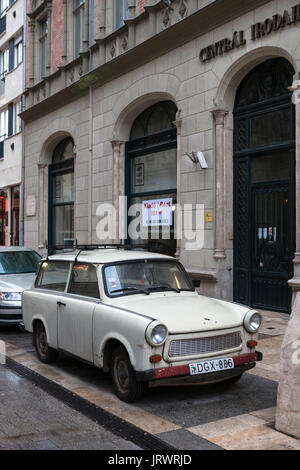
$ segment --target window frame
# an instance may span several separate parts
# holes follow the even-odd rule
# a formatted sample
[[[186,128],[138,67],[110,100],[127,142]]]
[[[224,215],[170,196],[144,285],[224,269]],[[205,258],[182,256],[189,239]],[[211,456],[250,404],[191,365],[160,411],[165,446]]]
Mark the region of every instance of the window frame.
[[[73,0],[73,39],[74,47],[73,52],[74,58],[80,57],[81,48],[84,35],[84,10],[85,2],[90,0]],[[77,29],[79,25],[79,30]]]
[[[79,261],[81,262],[74,261],[72,264],[71,268],[70,273],[67,290],[66,291],[67,294],[78,297],[83,298],[91,299],[97,302],[101,302],[101,294],[99,281],[98,270],[99,264],[95,263],[87,262]],[[73,271],[74,267],[80,265],[85,265],[92,266],[95,270],[97,281],[98,287],[99,297],[95,297],[87,295],[75,293],[70,291],[72,284],[73,275]]]
[[[129,17],[129,11],[130,1],[128,0],[121,0],[122,2],[122,20],[118,25],[117,22],[117,9],[119,8],[117,2],[120,0],[114,0],[114,4],[113,19],[114,30],[117,30],[121,28],[124,24],[124,20],[128,19]]]
[[[57,295],[62,294],[60,293],[65,293],[69,285],[70,279],[71,265],[72,267],[73,263],[67,260],[61,259],[49,260],[51,259],[43,259],[45,260],[41,260],[39,268],[34,284],[34,288],[40,290],[47,291],[53,293],[57,293]],[[45,262],[50,263],[65,263],[69,265],[68,273],[66,282],[64,290],[59,290],[48,288],[50,287],[39,286],[38,283],[40,280],[42,271],[42,267]]]
[[[48,22],[47,18],[43,18],[38,22],[39,28],[39,39],[38,37],[39,45],[39,78],[42,80],[46,75],[46,42],[48,34]]]

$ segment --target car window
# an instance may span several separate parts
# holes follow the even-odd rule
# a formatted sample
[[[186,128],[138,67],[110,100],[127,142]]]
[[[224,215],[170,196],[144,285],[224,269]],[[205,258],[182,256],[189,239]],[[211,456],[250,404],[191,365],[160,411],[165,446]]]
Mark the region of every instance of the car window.
[[[40,255],[34,251],[9,251],[5,252],[0,252],[0,274],[14,274],[35,273],[37,269],[39,263],[41,259]]]
[[[43,262],[41,266],[35,286],[35,287],[40,288],[48,289],[58,291],[64,291],[66,286],[69,271],[70,263],[63,261],[48,261]]]
[[[104,269],[104,281],[108,295],[124,295],[136,293],[143,290],[147,292],[162,290],[194,290],[183,268],[178,262],[168,261],[153,261],[146,260],[144,261],[123,263],[106,266]]]
[[[72,269],[70,286],[68,292],[74,294],[92,297],[99,299],[100,298],[96,267],[92,264],[88,264],[76,263]]]

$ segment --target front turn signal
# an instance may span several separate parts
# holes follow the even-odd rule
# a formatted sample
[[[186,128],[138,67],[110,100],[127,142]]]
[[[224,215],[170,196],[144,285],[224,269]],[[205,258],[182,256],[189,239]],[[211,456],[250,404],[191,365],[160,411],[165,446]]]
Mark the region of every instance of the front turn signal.
[[[152,363],[156,363],[161,361],[162,360],[162,356],[160,355],[152,355],[154,356],[150,356],[150,362]]]
[[[247,342],[247,346],[252,349],[253,348],[257,346],[258,342],[254,340],[250,340]]]

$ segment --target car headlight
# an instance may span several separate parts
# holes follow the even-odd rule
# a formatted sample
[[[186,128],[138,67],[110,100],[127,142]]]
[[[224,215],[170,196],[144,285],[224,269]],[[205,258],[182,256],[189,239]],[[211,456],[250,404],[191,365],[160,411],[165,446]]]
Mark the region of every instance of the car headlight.
[[[18,292],[0,292],[0,300],[5,301],[21,301],[22,299],[22,293]]]
[[[261,325],[262,321],[262,316],[257,312],[251,311],[246,314],[246,315],[244,319],[244,326],[247,331],[251,334],[252,334],[256,333],[259,329]]]
[[[168,331],[166,326],[158,322],[152,322],[148,327],[146,331],[146,338],[148,343],[152,346],[158,346],[162,345],[165,341],[167,337],[168,333]]]

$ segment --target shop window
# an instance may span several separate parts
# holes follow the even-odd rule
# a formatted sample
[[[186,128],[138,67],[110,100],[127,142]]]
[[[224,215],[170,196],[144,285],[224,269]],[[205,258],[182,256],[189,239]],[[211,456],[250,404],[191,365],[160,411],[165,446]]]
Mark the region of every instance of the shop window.
[[[11,245],[14,246],[19,246],[19,223],[20,201],[20,186],[16,186],[11,189],[11,235],[10,233],[11,239]]]
[[[58,144],[53,154],[52,165],[50,165],[49,173],[50,177],[49,182],[49,244],[54,245],[73,245],[74,239],[74,144],[73,139],[68,137]]]
[[[133,124],[130,136],[130,140],[127,144],[126,163],[126,189],[129,206],[137,204],[140,209],[141,222],[140,227],[140,235],[138,240],[129,240],[134,244],[146,244],[150,250],[174,255],[176,250],[174,217],[177,193],[177,132],[173,123],[178,108],[172,101],[165,101],[152,106],[139,115]]]
[[[114,25],[115,29],[118,29],[123,26],[124,22],[124,19],[128,19],[129,17],[129,4],[130,0],[115,0],[114,3]]]
[[[8,244],[8,196],[6,192],[4,191],[0,191],[0,245],[4,246]]]

